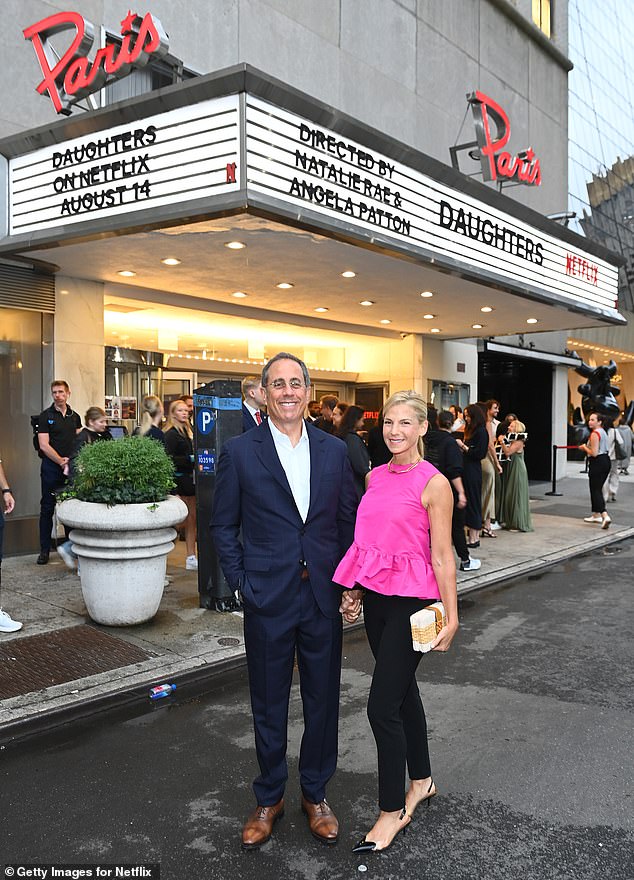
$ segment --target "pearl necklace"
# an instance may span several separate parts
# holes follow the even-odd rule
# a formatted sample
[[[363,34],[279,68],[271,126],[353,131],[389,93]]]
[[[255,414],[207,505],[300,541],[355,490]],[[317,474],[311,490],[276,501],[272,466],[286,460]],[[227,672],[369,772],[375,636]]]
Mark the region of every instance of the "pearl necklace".
[[[393,464],[393,459],[391,459],[388,464],[388,472],[396,474],[404,474],[408,473],[414,469],[423,459],[419,459],[410,465],[410,466],[403,470],[394,470],[392,466]]]

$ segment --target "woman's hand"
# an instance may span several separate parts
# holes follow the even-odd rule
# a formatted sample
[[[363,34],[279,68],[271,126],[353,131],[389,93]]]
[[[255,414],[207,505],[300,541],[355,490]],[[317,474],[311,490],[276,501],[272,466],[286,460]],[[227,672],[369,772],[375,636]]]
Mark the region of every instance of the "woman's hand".
[[[358,589],[352,589],[350,590],[344,590],[342,594],[342,599],[340,607],[340,612],[347,623],[355,623],[361,613],[362,603],[363,591]]]
[[[432,643],[431,651],[447,652],[459,628],[459,622],[456,621],[443,627],[439,634]]]

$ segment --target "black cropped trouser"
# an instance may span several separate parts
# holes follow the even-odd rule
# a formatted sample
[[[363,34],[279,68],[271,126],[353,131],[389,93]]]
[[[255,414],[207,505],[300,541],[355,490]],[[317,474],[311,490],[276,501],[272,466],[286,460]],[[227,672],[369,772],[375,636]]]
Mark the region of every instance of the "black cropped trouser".
[[[366,590],[364,598],[364,618],[367,637],[376,662],[367,707],[368,716],[377,745],[379,792],[379,808],[387,812],[403,809],[405,797],[405,771],[407,766],[410,779],[422,779],[431,776],[426,719],[415,676],[422,654],[413,650],[410,623],[410,615],[436,600],[385,596]]]
[[[605,482],[609,474],[611,466],[609,455],[604,453],[595,457],[590,457],[588,463],[589,484],[591,501],[591,511],[595,513],[603,513],[606,509],[602,490]]]

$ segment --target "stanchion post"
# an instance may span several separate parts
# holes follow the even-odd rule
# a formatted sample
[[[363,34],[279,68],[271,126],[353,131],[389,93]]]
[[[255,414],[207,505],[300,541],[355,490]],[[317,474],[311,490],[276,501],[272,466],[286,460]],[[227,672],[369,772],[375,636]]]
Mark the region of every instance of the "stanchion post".
[[[557,463],[556,458],[558,446],[553,444],[552,467],[552,490],[545,493],[545,495],[550,496],[555,496],[560,497],[563,493],[556,492],[556,467]]]

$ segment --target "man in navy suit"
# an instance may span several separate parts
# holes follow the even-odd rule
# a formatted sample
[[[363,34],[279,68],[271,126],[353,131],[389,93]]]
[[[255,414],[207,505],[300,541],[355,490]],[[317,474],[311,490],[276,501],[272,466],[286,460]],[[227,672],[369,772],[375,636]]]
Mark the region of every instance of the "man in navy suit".
[[[303,420],[310,393],[310,379],[306,365],[292,354],[279,353],[265,365],[262,376],[269,418],[258,427],[231,439],[224,445],[218,463],[212,522],[213,538],[228,584],[243,595],[245,640],[259,773],[253,785],[257,806],[243,827],[242,844],[246,850],[260,846],[270,838],[274,823],[284,814],[283,796],[288,773],[286,757],[288,709],[295,653],[298,665],[305,723],[299,758],[301,806],[313,835],[325,844],[338,841],[338,820],[326,800],[326,785],[336,768],[342,633],[340,606],[343,591],[331,582],[335,567],[353,540],[356,497],[345,444]]]
[[[243,433],[258,426],[266,417],[264,410],[266,403],[265,395],[261,383],[260,377],[256,376],[246,376],[242,382],[242,388],[243,402],[242,406],[243,426]]]

